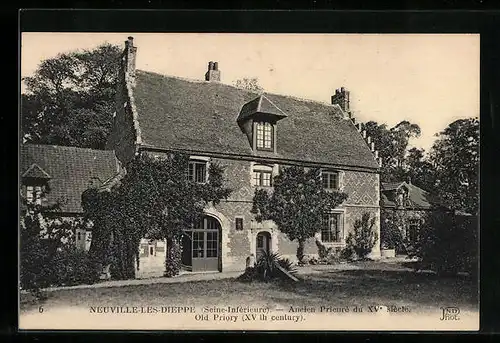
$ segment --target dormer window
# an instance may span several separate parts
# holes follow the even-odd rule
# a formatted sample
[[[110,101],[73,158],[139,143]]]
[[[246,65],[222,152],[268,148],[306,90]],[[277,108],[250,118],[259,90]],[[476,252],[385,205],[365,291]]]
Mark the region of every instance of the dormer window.
[[[35,163],[33,163],[22,175],[22,182],[25,186],[26,194],[26,201],[32,204],[41,205],[42,203],[43,192],[48,190],[48,183],[51,177],[45,170]]]
[[[276,128],[279,121],[287,117],[287,114],[281,110],[278,106],[265,95],[260,95],[260,96],[244,104],[241,109],[238,117],[237,122],[242,132],[246,134],[249,142],[253,150],[260,150],[276,152]]]
[[[26,199],[28,203],[32,204],[41,205],[42,201],[42,186],[38,185],[27,185],[26,188]]]
[[[207,161],[197,160],[191,160],[189,161],[188,172],[188,180],[198,183],[205,183],[207,180]]]
[[[268,122],[256,122],[256,146],[258,150],[273,150],[274,132],[274,128],[272,124]]]
[[[339,188],[339,173],[336,171],[322,171],[321,175],[322,179],[323,187],[328,190],[338,190]]]

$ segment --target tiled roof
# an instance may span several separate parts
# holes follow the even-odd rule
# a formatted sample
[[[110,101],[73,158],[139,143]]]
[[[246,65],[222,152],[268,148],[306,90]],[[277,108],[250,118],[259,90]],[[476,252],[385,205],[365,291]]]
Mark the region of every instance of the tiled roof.
[[[23,173],[22,177],[26,178],[41,179],[50,179],[51,177],[50,175],[39,166],[35,163],[34,163]]]
[[[429,209],[438,207],[442,208],[443,207],[442,203],[437,196],[432,195],[431,193],[420,188],[412,184],[404,182],[397,182],[385,183],[381,182],[381,206],[388,208],[396,207],[396,203],[395,203],[391,193],[399,187],[404,186],[408,188],[408,195],[411,208],[416,209]]]
[[[265,113],[274,115],[274,116],[282,118],[287,117],[287,115],[273,103],[264,95],[260,95],[260,96],[251,101],[244,104],[236,121],[242,121],[249,117],[255,113]]]
[[[38,166],[50,176],[49,185],[50,191],[47,195],[48,203],[50,204],[60,200],[62,212],[78,213],[82,212],[81,203],[81,195],[89,186],[97,181],[99,184],[112,177],[118,172],[116,159],[113,151],[96,150],[62,146],[26,144],[21,146],[20,155],[20,171],[21,177],[34,163]]]
[[[406,183],[401,181],[399,182],[390,182],[384,183],[386,182],[381,183],[381,188],[384,190],[393,190],[397,189],[404,184]]]
[[[245,104],[259,97],[257,93],[217,82],[194,81],[137,70],[136,75],[136,85],[133,92],[141,136],[142,145],[162,149],[178,149],[211,153],[235,154],[241,156],[254,156],[246,135],[237,124],[238,115]],[[371,169],[378,169],[378,165],[367,144],[349,119],[344,119],[341,107],[286,96],[266,93],[261,104],[267,110],[284,112],[287,117],[279,121],[277,127],[277,154],[272,156],[277,159],[320,163],[330,165],[352,166]]]

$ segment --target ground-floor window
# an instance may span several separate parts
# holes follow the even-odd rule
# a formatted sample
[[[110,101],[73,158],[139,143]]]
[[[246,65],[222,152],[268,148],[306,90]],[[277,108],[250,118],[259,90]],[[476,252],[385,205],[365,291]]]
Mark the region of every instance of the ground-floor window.
[[[410,242],[416,242],[419,238],[419,234],[421,222],[421,220],[417,218],[413,218],[415,219],[410,219],[408,223],[407,232],[406,236]]]
[[[206,215],[202,220],[197,223],[190,230],[186,230],[183,234],[182,241],[182,264],[193,271],[198,270],[215,270],[219,269],[221,227],[217,219]]]
[[[342,217],[342,213],[328,213],[323,216],[321,231],[321,241],[324,243],[338,243],[342,242],[344,236],[343,232]]]

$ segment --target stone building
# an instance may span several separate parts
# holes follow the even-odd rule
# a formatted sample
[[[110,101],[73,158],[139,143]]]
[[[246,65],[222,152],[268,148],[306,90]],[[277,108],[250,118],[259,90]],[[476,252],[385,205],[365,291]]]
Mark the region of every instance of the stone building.
[[[189,154],[191,158],[188,168],[190,178],[197,182],[207,182],[208,165],[216,161],[225,167],[225,179],[233,191],[229,199],[207,209],[205,219],[192,228],[187,228],[182,240],[182,261],[185,269],[193,271],[223,271],[244,269],[246,258],[252,254],[257,255],[264,250],[272,250],[294,260],[298,243],[289,241],[272,222],[258,223],[250,212],[255,189],[259,187],[272,187],[273,177],[285,166],[296,165],[321,168],[325,188],[342,190],[348,194],[347,202],[327,213],[317,213],[325,218],[325,226],[318,228],[317,238],[327,246],[343,247],[355,220],[361,218],[362,212],[368,212],[376,219],[376,228],[379,232],[380,213],[379,162],[378,153],[370,139],[350,115],[349,106],[349,93],[342,87],[332,97],[332,104],[269,93],[259,93],[224,84],[220,67],[217,62],[210,62],[204,80],[189,80],[135,69],[137,49],[134,45],[133,38],[129,36],[123,53],[113,130],[107,148],[114,151],[123,169],[138,154],[151,154],[159,157],[173,150]],[[164,261],[158,257],[158,246],[156,242],[142,241],[141,265],[158,266],[160,271]],[[317,248],[313,239],[306,243],[305,254],[317,254]],[[372,251],[373,258],[379,256],[379,243]],[[159,251],[164,257],[164,243]]]
[[[424,222],[426,214],[436,211],[439,212],[453,212],[445,206],[444,206],[438,197],[427,191],[422,189],[411,183],[411,179],[406,181],[392,182],[381,182],[381,210],[386,217],[396,214],[399,219],[398,225],[404,239],[410,244],[417,241],[420,229]],[[461,216],[461,213],[455,213],[456,215]],[[384,222],[381,229],[385,228]]]
[[[82,192],[91,187],[98,187],[117,174],[119,170],[119,165],[113,151],[108,151],[51,145],[23,144],[20,149],[20,186],[21,196],[29,202],[34,202],[45,207],[44,215],[49,220],[75,221],[80,219],[83,214],[81,200]],[[74,231],[76,247],[83,250],[89,250],[91,239],[91,231],[79,227]],[[56,208],[50,208],[57,204]]]

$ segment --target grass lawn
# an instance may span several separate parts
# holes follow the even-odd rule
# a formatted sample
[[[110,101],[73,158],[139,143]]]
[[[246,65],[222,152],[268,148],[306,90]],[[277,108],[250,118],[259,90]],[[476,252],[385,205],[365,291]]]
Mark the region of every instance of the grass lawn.
[[[267,305],[272,309],[292,306],[352,306],[385,305],[408,306],[413,313],[434,311],[442,306],[457,306],[463,311],[477,311],[477,281],[466,278],[443,278],[435,275],[415,273],[407,269],[378,262],[360,263],[357,270],[325,270],[307,275],[301,275],[302,281],[292,284],[270,283],[243,283],[233,279],[163,284],[157,284],[102,288],[62,290],[47,293],[47,298],[40,303],[30,302],[29,295],[21,294],[21,313],[37,310],[41,304],[46,308],[104,306],[153,306],[180,305],[185,306],[236,305]]]

